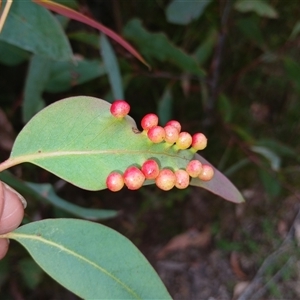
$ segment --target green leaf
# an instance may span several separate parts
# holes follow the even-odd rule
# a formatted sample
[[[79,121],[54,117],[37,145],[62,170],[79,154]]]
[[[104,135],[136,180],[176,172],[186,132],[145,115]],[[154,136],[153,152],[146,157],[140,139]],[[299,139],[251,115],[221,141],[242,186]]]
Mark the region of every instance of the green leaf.
[[[118,212],[113,210],[83,208],[67,201],[57,196],[53,188],[50,184],[38,184],[20,181],[8,172],[0,172],[0,179],[7,184],[12,187],[20,193],[43,203],[48,203],[64,211],[77,217],[96,221],[101,220],[109,219],[117,216]]]
[[[27,224],[8,234],[6,236],[19,242],[25,247],[36,262],[52,277],[62,285],[80,297],[86,299],[172,299],[152,267],[134,245],[127,239],[115,231],[102,225],[86,221],[67,219],[56,219],[54,220],[44,220]]]
[[[181,25],[186,25],[193,21],[201,16],[206,8],[212,1],[213,0],[188,1],[176,0],[172,0],[174,1],[170,2],[166,10],[166,15],[168,22]]]
[[[110,112],[110,104],[103,100],[91,97],[79,96],[59,101],[47,107],[33,118],[23,129],[18,136],[13,147],[10,159],[12,163],[31,162],[82,188],[90,190],[98,190],[106,188],[106,177],[114,170],[125,171],[128,166],[135,164],[140,165],[150,157],[156,157],[160,162],[162,167],[184,167],[194,154],[188,150],[179,152],[172,147],[167,147],[164,143],[158,144],[153,144],[146,135],[136,132],[136,123],[128,116],[121,120],[112,116]]]
[[[290,57],[286,57],[284,60],[284,64],[286,71],[287,76],[292,80],[298,93],[300,93],[300,64],[291,58]]]
[[[23,114],[23,120],[26,124],[32,117],[34,115],[39,111],[45,106],[44,100],[42,98],[42,93],[47,82],[49,77],[51,65],[51,61],[44,57],[37,55],[33,55],[30,62],[28,72],[26,79],[22,112]]]
[[[194,56],[198,64],[201,66],[205,63],[212,54],[215,47],[217,41],[218,33],[216,29],[214,28],[208,32],[208,33],[205,39],[199,46],[195,51],[193,56]]]
[[[297,158],[298,155],[296,150],[292,148],[279,141],[274,139],[269,139],[266,138],[256,141],[255,145],[269,148],[270,149],[278,155],[280,156],[284,156],[288,157]]]
[[[112,47],[107,37],[103,34],[101,34],[100,39],[101,50],[101,54],[103,58],[105,68],[107,72],[114,99],[124,99],[124,95],[121,75],[118,62],[116,56]]]
[[[171,94],[170,87],[167,87],[163,93],[160,100],[159,100],[157,113],[159,118],[160,123],[161,125],[165,125],[172,117],[173,99]]]
[[[143,28],[141,21],[137,19],[133,19],[127,23],[124,29],[124,34],[127,38],[132,40],[138,45],[139,49],[147,59],[154,58],[162,62],[168,61],[180,68],[181,70],[186,71],[199,76],[204,76],[205,72],[199,67],[194,59],[189,55],[182,50],[176,47],[167,37],[164,33],[150,33]]]
[[[245,36],[254,42],[260,47],[263,48],[264,46],[264,39],[263,35],[261,31],[260,25],[257,18],[253,18],[249,17],[251,18],[244,18],[240,20],[236,23],[238,27]]]
[[[47,57],[54,60],[71,60],[72,54],[71,47],[66,36],[56,18],[46,9],[30,1],[15,0],[13,3],[0,36],[0,40],[1,40],[41,56]]]
[[[222,116],[225,122],[228,123],[232,120],[233,111],[232,106],[232,105],[229,98],[226,95],[222,94],[221,94],[218,99],[218,108],[219,112]]]
[[[235,9],[243,13],[251,12],[255,12],[258,15],[262,17],[273,18],[278,18],[278,14],[276,10],[269,4],[265,1],[259,0],[250,0],[252,1],[246,0],[238,0],[235,5]]]
[[[271,173],[263,169],[259,169],[258,172],[264,188],[267,194],[272,197],[275,197],[279,195],[281,191],[281,184],[276,177],[276,174]]]
[[[123,172],[131,165],[141,166],[148,158],[155,158],[160,164],[160,168],[185,168],[188,162],[193,158],[194,154],[193,150],[180,150],[166,143],[153,144],[144,133],[139,132],[133,119],[128,116],[122,119],[117,119],[110,114],[110,104],[103,100],[85,96],[78,96],[59,101],[49,106],[35,116],[22,130],[15,141],[10,158],[1,165],[2,169],[24,162],[31,162],[82,188],[89,190],[98,190],[106,188],[106,178],[113,171]],[[193,184],[211,190],[218,187],[218,176],[210,182],[203,182],[198,179],[193,180]],[[239,194],[231,193],[232,199],[226,194],[225,199],[235,202],[241,202]],[[220,189],[227,189],[225,183],[229,183],[228,190],[233,185],[224,179],[220,184]],[[146,181],[145,184],[153,184],[153,181]],[[219,194],[217,190],[212,192]]]
[[[293,28],[292,32],[289,38],[291,40],[295,39],[299,34],[300,32],[300,21],[297,21]]]
[[[14,66],[19,64],[27,60],[30,56],[28,52],[20,48],[2,41],[0,41],[0,62],[3,64],[10,66]]]
[[[89,81],[106,74],[105,68],[102,63],[98,60],[92,60],[84,59],[80,57],[74,57],[73,61],[67,62],[56,62],[52,63],[50,72],[49,79],[45,87],[45,91],[54,93],[63,92],[68,90],[77,85],[82,84]]]
[[[208,164],[214,168],[214,177],[209,181],[201,181],[197,179],[193,178],[190,183],[191,185],[201,187],[221,197],[226,200],[236,203],[241,203],[245,201],[242,195],[238,190],[231,182],[227,177],[226,177],[211,164],[208,161],[198,154],[195,154],[194,160],[195,159],[196,159],[200,161],[200,162],[204,164]]]
[[[273,151],[266,147],[260,146],[251,146],[250,148],[253,152],[257,153],[266,158],[269,162],[272,169],[272,170],[277,171],[280,169],[281,161],[280,157],[275,153]]]
[[[68,37],[71,39],[84,43],[93,47],[96,49],[99,49],[99,34],[83,31],[78,31],[68,34]]]

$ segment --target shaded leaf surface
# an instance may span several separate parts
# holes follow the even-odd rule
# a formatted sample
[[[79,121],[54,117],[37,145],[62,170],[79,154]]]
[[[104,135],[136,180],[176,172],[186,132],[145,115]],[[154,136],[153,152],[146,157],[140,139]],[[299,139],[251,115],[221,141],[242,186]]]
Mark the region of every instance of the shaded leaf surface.
[[[42,93],[47,82],[49,77],[51,65],[52,62],[48,59],[44,57],[37,55],[33,55],[29,65],[28,74],[26,78],[24,96],[22,111],[23,115],[23,120],[26,124],[32,117],[34,115],[44,107],[45,103],[42,97]]]
[[[183,70],[200,76],[204,76],[205,72],[199,67],[194,59],[183,51],[175,46],[167,37],[164,33],[151,33],[145,30],[142,25],[141,21],[137,19],[133,19],[127,23],[124,29],[124,35],[129,39],[133,40],[138,46],[143,55],[148,58],[154,58],[162,62],[169,61]]]
[[[134,56],[147,66],[149,66],[137,51],[125,40],[120,36],[113,31],[96,21],[70,8],[55,2],[48,0],[33,0],[38,4],[44,6],[50,10],[60,14],[71,19],[81,22],[99,30],[108,36],[113,39],[122,46]]]
[[[278,14],[276,10],[269,4],[265,1],[259,0],[252,1],[246,0],[238,0],[235,5],[235,9],[241,12],[254,12],[261,17],[276,18],[278,17]]]
[[[100,39],[101,50],[101,54],[103,58],[105,68],[107,72],[114,99],[125,99],[123,90],[122,81],[121,75],[117,58],[113,49],[107,37],[103,34],[101,34]]]
[[[0,62],[3,64],[10,66],[14,66],[19,64],[28,59],[30,56],[28,52],[22,49],[11,44],[9,44],[3,41],[0,41]]]
[[[44,220],[27,224],[8,234],[7,237],[16,240],[24,246],[35,260],[48,274],[65,287],[84,299],[171,299],[165,287],[151,266],[135,246],[127,239],[115,231],[102,225],[82,220],[64,219]]]
[[[31,162],[82,188],[89,190],[100,190],[106,188],[106,178],[113,171],[119,171],[123,173],[129,166],[136,165],[141,166],[148,158],[155,158],[159,163],[161,168],[184,169],[194,155],[191,150],[179,150],[165,143],[153,144],[145,134],[139,132],[134,121],[130,116],[120,119],[113,117],[110,112],[110,104],[103,100],[85,96],[78,96],[59,101],[49,106],[35,116],[23,129],[18,136],[13,147],[10,158],[1,167],[7,167],[26,162]],[[242,202],[240,194],[232,184],[220,172],[214,179],[208,182],[203,182],[198,179],[192,181],[193,185],[197,185],[207,189],[233,202]],[[146,181],[145,184],[150,184],[154,181]]]
[[[12,151],[10,159],[16,163],[27,162],[33,163],[80,187],[90,190],[98,190],[106,188],[105,182],[108,175],[115,170],[124,172],[128,166],[136,164],[140,165],[150,157],[156,157],[160,162],[162,167],[185,167],[193,155],[189,150],[178,152],[174,149],[168,147],[164,144],[154,144],[144,135],[134,132],[133,128],[136,128],[135,122],[128,116],[120,120],[113,117],[109,110],[110,104],[103,100],[91,97],[79,96],[59,101],[49,106],[35,116],[23,129],[17,138]]]
[[[182,25],[186,25],[190,23],[192,21],[200,17],[203,13],[208,4],[211,3],[211,0],[191,1],[173,0],[168,6],[166,10],[166,12],[167,20],[171,23]]]
[[[70,60],[72,55],[71,47],[62,28],[54,16],[48,11],[45,8],[41,7],[30,1],[24,1],[16,0],[18,1],[13,1],[13,3],[0,36],[0,40],[4,41],[39,55],[50,58],[54,60]]]
[[[74,86],[81,84],[94,79],[107,73],[102,63],[98,60],[93,60],[83,59],[78,57],[74,57],[72,61],[68,62],[56,62],[51,64],[51,68],[50,72],[49,79],[45,87],[45,91],[54,93],[66,91]]]

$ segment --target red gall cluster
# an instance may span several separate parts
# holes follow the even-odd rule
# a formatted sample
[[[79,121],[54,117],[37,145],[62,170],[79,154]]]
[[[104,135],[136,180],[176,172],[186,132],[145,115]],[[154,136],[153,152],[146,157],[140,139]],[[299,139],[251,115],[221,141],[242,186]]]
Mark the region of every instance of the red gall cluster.
[[[178,121],[174,120],[168,121],[164,128],[158,125],[158,116],[152,113],[151,113],[144,116],[141,121],[141,125],[143,129],[143,133],[147,134],[148,138],[154,143],[158,143],[165,142],[171,145],[175,144],[175,147],[179,150],[183,150],[187,149],[191,147],[191,151],[195,152],[199,150],[203,150],[207,144],[207,139],[203,133],[197,133],[192,136],[187,132],[181,132],[181,125]]]
[[[160,169],[158,163],[152,159],[148,159],[141,167],[133,166],[128,167],[123,174],[117,172],[113,172],[107,177],[106,184],[108,189],[115,192],[121,190],[125,184],[129,190],[136,190],[141,188],[145,180],[154,180],[157,186],[161,189],[167,191],[171,189],[175,186],[179,189],[183,189],[189,186],[190,178],[199,178],[200,180],[207,181],[211,180],[214,174],[214,170],[210,165],[202,164],[197,160],[193,160],[189,162],[185,169],[181,169],[173,171],[167,168]],[[184,150],[190,148],[191,153],[199,150],[203,150],[207,144],[207,139],[203,133],[197,133],[192,136],[187,132],[181,132],[181,124],[175,120],[168,121],[164,128],[158,125],[159,118],[156,114],[151,113],[144,116],[141,121],[141,125],[143,129],[143,133],[154,143],[159,143],[164,142],[173,146],[179,150]],[[117,100],[110,106],[110,111],[113,116],[119,119],[123,118],[130,112],[130,106],[125,100]]]
[[[210,165],[202,164],[197,160],[193,160],[189,162],[185,170],[181,169],[177,170],[174,172],[170,169],[166,168],[160,169],[158,164],[154,159],[149,159],[139,168],[136,166],[131,166],[127,168],[123,174],[116,172],[112,172],[107,178],[106,185],[109,190],[116,192],[122,189],[125,184],[129,190],[136,190],[142,187],[145,180],[155,180],[156,186],[165,191],[171,190],[174,186],[179,189],[183,189],[187,188],[190,182],[190,177],[195,178],[199,178],[200,180],[207,181],[211,180],[214,174],[214,170]]]
[[[143,133],[147,135],[150,141],[154,143],[159,143],[164,142],[171,145],[176,144],[173,146],[179,150],[184,150],[189,148],[193,152],[204,149],[207,145],[207,139],[203,133],[197,133],[192,136],[187,132],[181,132],[181,125],[178,121],[174,120],[169,121],[164,127],[159,126],[158,123],[159,120],[157,114],[149,113],[143,117],[141,121],[141,125],[143,129]],[[130,105],[126,101],[122,100],[117,100],[110,106],[110,111],[113,116],[119,119],[123,118],[129,113],[130,109]]]

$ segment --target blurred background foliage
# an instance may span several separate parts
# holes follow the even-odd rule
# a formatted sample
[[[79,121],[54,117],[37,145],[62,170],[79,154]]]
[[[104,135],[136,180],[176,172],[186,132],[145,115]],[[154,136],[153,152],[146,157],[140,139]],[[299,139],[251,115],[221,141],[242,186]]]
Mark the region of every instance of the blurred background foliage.
[[[87,95],[111,101],[123,98],[131,104],[131,114],[138,123],[144,114],[151,112],[158,113],[162,126],[170,119],[180,120],[184,131],[206,133],[209,142],[208,147],[201,154],[233,181],[246,197],[246,204],[235,205],[197,188],[189,188],[183,191],[176,190],[166,193],[150,186],[135,192],[124,190],[116,194],[106,191],[93,193],[81,190],[32,165],[22,165],[2,174],[0,178],[21,192],[29,202],[24,223],[45,218],[75,216],[100,221],[129,237],[143,252],[159,273],[174,299],[227,299],[300,298],[299,227],[299,162],[300,62],[299,50],[300,44],[300,8],[297,1],[259,0],[189,1],[171,0],[140,1],[130,0],[63,0],[57,1],[99,21],[119,34],[136,48],[150,65],[151,70],[134,58],[117,43],[90,27],[50,12],[34,3],[15,0],[0,37],[0,160],[8,158],[15,137],[27,121],[43,107],[68,96]],[[8,256],[0,262],[0,299],[75,299],[76,297],[59,286],[43,273],[21,248],[13,242]],[[24,18],[20,24],[18,16]]]

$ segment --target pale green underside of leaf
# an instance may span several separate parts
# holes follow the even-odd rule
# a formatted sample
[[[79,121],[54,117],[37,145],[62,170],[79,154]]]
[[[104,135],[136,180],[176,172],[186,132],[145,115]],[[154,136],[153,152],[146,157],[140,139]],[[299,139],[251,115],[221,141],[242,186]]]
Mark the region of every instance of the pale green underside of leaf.
[[[129,166],[136,165],[140,167],[148,158],[155,158],[159,163],[161,168],[170,168],[174,170],[186,167],[187,163],[193,158],[194,154],[189,150],[183,150],[179,151],[165,143],[153,144],[146,135],[137,131],[135,121],[129,115],[123,119],[118,119],[112,116],[109,109],[111,104],[103,100],[85,96],[78,96],[59,101],[49,106],[37,114],[23,129],[18,136],[13,147],[11,155],[8,161],[12,165],[24,162],[30,162],[39,166],[75,185],[88,190],[100,190],[106,188],[106,178],[113,171],[124,172]],[[225,176],[215,170],[217,175],[209,182],[204,182],[194,178],[191,182],[192,185],[200,186],[232,202],[242,202],[243,198],[239,192]],[[196,159],[202,160],[201,156],[196,155]],[[145,185],[154,183],[146,180]]]
[[[178,152],[164,144],[154,144],[143,134],[133,132],[136,128],[135,122],[129,117],[120,120],[113,117],[109,110],[110,104],[103,100],[91,97],[79,96],[59,101],[49,106],[39,113],[26,125],[18,136],[13,147],[10,159],[16,159],[20,162],[31,162],[82,188],[90,190],[100,190],[106,188],[105,182],[108,175],[113,171],[119,171],[124,172],[129,165],[140,165],[149,158],[154,157],[158,159],[162,167],[184,168],[193,155],[189,150]]]
[[[151,266],[135,246],[127,239],[115,231],[102,225],[82,220],[64,219],[57,219],[53,220],[44,220],[24,225],[6,236],[15,240],[24,246],[35,260],[48,274],[65,287],[84,299],[171,299],[163,284]]]

